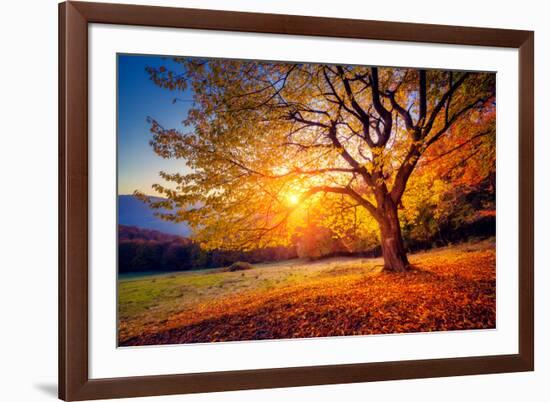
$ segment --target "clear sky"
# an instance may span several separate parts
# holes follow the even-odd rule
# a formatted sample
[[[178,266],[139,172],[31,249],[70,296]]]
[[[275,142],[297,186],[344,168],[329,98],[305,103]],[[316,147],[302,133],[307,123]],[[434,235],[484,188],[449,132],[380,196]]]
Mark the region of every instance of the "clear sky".
[[[169,59],[158,56],[124,55],[118,55],[118,194],[131,194],[136,190],[153,195],[152,184],[161,182],[158,172],[162,170],[169,172],[186,172],[186,167],[183,160],[166,160],[156,155],[148,141],[153,137],[149,130],[149,125],[146,120],[149,115],[166,128],[173,128],[184,130],[182,122],[187,116],[188,103],[179,102],[173,103],[173,98],[190,99],[191,94],[180,91],[171,91],[158,87],[150,80],[145,68],[149,66],[159,67],[165,66],[176,71],[181,71],[181,65],[175,63]]]

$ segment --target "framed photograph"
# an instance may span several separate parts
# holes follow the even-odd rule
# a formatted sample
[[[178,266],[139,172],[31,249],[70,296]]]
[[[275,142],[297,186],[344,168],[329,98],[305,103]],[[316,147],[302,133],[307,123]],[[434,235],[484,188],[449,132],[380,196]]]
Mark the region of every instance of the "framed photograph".
[[[69,2],[60,4],[59,53],[59,395],[64,401],[525,371],[534,370],[533,227],[534,33],[525,31],[112,4]]]

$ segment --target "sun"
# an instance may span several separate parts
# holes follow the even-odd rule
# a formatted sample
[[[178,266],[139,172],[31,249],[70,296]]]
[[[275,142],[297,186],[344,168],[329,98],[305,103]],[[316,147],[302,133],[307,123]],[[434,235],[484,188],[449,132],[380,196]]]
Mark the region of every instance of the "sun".
[[[287,202],[291,205],[293,205],[293,206],[298,204],[300,200],[300,197],[296,194],[290,193],[292,194],[288,194],[286,198],[287,198]]]

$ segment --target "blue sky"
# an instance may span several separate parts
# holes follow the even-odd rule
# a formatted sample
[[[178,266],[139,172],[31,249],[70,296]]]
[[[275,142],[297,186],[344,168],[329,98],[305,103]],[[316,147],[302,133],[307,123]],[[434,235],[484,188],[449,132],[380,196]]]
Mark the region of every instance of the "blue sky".
[[[118,194],[131,194],[136,190],[153,195],[152,184],[161,182],[158,172],[162,170],[169,172],[186,172],[184,160],[166,160],[156,155],[149,143],[152,136],[149,130],[149,125],[146,120],[149,115],[166,128],[173,128],[185,130],[181,121],[186,119],[188,104],[180,102],[173,103],[173,98],[191,99],[191,94],[180,91],[171,91],[158,87],[150,80],[145,68],[149,66],[156,67],[165,66],[176,71],[181,71],[182,67],[168,58],[157,56],[127,55],[118,55],[118,187]]]

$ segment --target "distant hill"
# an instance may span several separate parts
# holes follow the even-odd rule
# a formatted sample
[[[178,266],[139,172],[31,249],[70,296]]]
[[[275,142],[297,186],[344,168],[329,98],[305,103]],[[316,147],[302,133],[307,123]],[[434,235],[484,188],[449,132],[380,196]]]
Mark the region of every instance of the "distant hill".
[[[190,243],[191,240],[182,236],[171,234],[164,233],[156,230],[139,228],[135,226],[130,226],[119,224],[118,227],[118,237],[119,241],[145,241],[168,242],[173,242]]]
[[[118,217],[120,225],[133,226],[145,229],[155,230],[160,232],[182,236],[187,236],[191,233],[189,227],[184,223],[175,223],[167,221],[164,221],[154,215],[154,211],[141,201],[132,195],[118,195]]]
[[[189,270],[203,267],[204,263],[203,253],[198,245],[190,240],[181,236],[165,233],[154,230],[118,224],[118,273],[143,272],[163,272]]]

